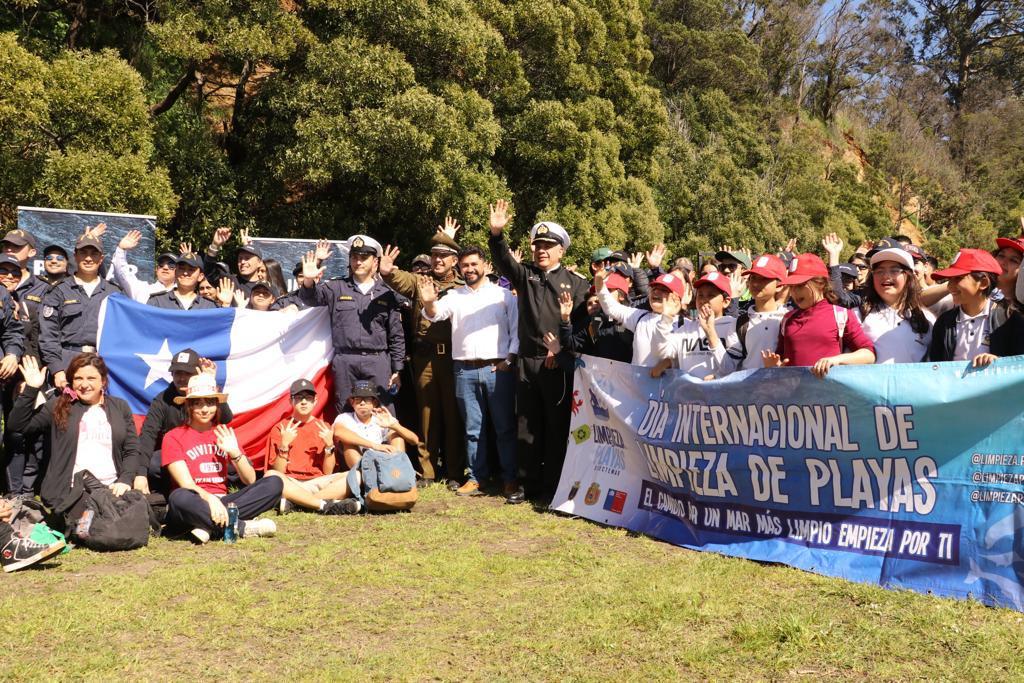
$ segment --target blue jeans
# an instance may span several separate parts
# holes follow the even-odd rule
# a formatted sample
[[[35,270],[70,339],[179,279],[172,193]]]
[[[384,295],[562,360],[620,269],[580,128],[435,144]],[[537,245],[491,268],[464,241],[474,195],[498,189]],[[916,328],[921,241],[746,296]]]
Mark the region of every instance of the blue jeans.
[[[488,464],[487,441],[482,435],[485,422],[489,417],[494,430],[503,479],[506,484],[515,482],[517,478],[516,450],[517,446],[516,425],[514,404],[515,392],[515,374],[511,371],[497,371],[492,364],[476,368],[465,362],[454,360],[456,401],[466,430],[466,454],[470,469],[469,480],[479,482],[489,476]]]

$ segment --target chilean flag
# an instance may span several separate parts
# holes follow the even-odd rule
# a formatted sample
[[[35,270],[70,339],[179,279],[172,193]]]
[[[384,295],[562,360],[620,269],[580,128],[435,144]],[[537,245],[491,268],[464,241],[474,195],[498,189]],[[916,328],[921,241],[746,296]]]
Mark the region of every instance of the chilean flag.
[[[269,431],[291,411],[289,391],[292,382],[303,377],[312,381],[317,391],[319,416],[329,404],[328,369],[332,353],[328,309],[320,307],[293,313],[230,308],[196,311],[167,310],[141,304],[117,293],[104,300],[99,316],[98,351],[109,368],[109,393],[129,402],[140,428],[151,401],[172,383],[169,367],[174,353],[190,348],[217,363],[217,383],[227,395],[234,417],[232,422],[242,447],[257,470],[264,468],[264,451]]]

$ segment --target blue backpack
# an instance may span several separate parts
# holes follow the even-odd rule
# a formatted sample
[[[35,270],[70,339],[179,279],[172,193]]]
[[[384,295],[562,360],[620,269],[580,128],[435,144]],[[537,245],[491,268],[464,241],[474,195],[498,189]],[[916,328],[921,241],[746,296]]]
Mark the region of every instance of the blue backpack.
[[[402,452],[392,454],[366,449],[357,465],[350,470],[347,476],[348,485],[354,496],[370,511],[394,511],[411,509],[418,500],[418,491],[416,487],[415,473],[408,455]]]

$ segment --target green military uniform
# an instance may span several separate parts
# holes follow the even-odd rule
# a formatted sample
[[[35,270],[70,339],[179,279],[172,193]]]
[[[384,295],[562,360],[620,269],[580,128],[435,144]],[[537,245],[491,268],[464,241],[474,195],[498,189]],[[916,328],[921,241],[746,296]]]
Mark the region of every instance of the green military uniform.
[[[441,453],[444,453],[445,475],[449,480],[462,481],[466,465],[463,427],[456,401],[453,362],[451,354],[451,321],[431,323],[423,315],[417,287],[417,276],[396,268],[382,279],[393,289],[413,301],[413,337],[407,348],[410,358],[412,375],[416,385],[417,406],[420,412],[422,437],[418,448],[421,474],[427,481],[436,479]],[[465,284],[454,272],[447,280],[434,279],[441,297],[450,289]],[[458,252],[458,244],[442,233],[438,233],[432,240],[433,247],[443,247]]]

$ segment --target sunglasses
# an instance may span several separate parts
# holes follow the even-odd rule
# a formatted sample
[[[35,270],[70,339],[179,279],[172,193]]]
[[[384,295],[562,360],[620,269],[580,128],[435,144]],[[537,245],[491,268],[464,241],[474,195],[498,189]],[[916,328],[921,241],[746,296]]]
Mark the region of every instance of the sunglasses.
[[[174,269],[176,266],[176,262],[172,261],[165,260],[158,263],[158,268],[165,269]]]
[[[733,272],[739,268],[740,264],[736,263],[720,263],[718,266],[718,270],[723,273],[729,273]]]
[[[44,256],[44,261],[57,262],[63,262],[67,260],[65,256],[61,254],[49,254]]]
[[[0,277],[20,277],[22,271],[12,269],[4,268],[0,268]]]

